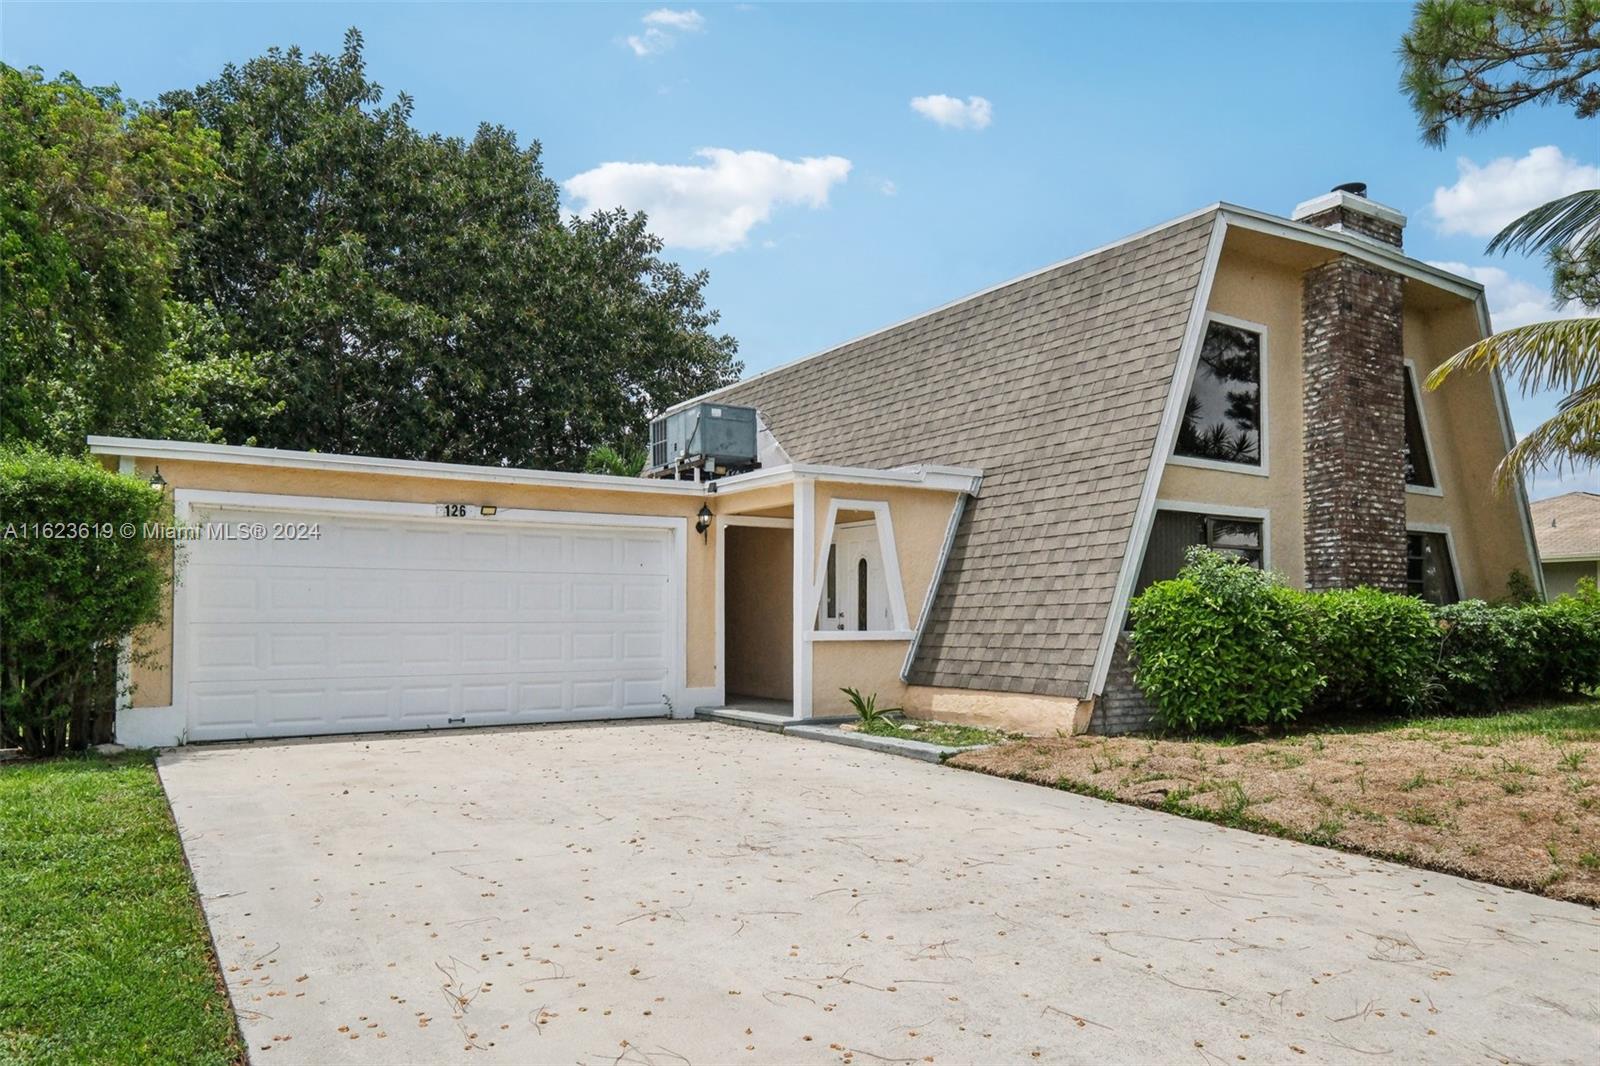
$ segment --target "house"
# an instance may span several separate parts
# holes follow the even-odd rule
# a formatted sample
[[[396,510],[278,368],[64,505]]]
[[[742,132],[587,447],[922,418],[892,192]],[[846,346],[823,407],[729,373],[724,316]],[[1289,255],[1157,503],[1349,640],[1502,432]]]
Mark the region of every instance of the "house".
[[[1531,508],[1534,530],[1542,563],[1546,594],[1551,597],[1573,592],[1581,578],[1600,580],[1600,493],[1577,491],[1533,502]]]
[[[754,407],[760,419],[761,466],[710,480],[636,479],[94,437],[105,463],[166,483],[186,532],[170,618],[129,649],[131,693],[118,713],[118,739],[134,743],[688,713],[704,705],[801,719],[844,713],[846,685],[922,715],[1041,733],[1137,729],[1150,715],[1132,684],[1122,628],[1131,596],[1176,571],[1189,544],[1204,543],[1313,589],[1370,584],[1438,601],[1502,595],[1513,570],[1541,578],[1525,499],[1490,491],[1491,472],[1513,440],[1498,380],[1467,375],[1432,393],[1418,387],[1431,368],[1490,329],[1481,286],[1404,255],[1401,214],[1346,186],[1280,217],[1219,203],[698,399],[708,413]]]

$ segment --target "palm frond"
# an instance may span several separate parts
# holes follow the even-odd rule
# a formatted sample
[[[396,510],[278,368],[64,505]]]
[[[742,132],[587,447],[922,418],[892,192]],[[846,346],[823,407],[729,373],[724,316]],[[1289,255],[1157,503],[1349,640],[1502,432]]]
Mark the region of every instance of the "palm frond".
[[[1438,388],[1453,372],[1470,370],[1500,371],[1516,380],[1523,393],[1552,389],[1567,394],[1576,393],[1600,379],[1600,317],[1584,317],[1536,323],[1494,334],[1457,353],[1434,370],[1425,382],[1430,390]]]
[[[1486,253],[1513,252],[1528,254],[1556,249],[1580,247],[1600,237],[1600,190],[1580,190],[1541,205],[1527,212],[1503,228],[1487,246]]]
[[[1510,449],[1495,471],[1495,488],[1502,492],[1510,491],[1520,479],[1530,479],[1542,469],[1559,475],[1566,468],[1577,470],[1593,468],[1600,459],[1600,382],[1593,383],[1566,397],[1559,406],[1557,414],[1534,428]]]

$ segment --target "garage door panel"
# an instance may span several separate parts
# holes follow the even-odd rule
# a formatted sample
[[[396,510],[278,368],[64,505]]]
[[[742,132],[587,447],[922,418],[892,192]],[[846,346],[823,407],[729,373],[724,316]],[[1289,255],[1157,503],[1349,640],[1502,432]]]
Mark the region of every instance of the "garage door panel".
[[[665,712],[661,696],[674,688],[678,590],[670,535],[663,531],[561,525],[466,529],[449,522],[369,517],[333,518],[265,511],[216,511],[196,520],[264,524],[303,522],[320,525],[320,541],[200,541],[188,546],[181,639],[192,738],[204,739],[553,720]]]

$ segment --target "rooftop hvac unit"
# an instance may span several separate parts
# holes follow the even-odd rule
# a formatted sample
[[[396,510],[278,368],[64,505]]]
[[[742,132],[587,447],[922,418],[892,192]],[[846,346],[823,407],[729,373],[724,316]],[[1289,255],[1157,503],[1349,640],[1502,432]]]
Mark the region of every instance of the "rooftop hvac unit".
[[[755,408],[702,402],[660,415],[650,424],[651,472],[657,476],[672,476],[695,468],[716,475],[757,468],[757,418]]]

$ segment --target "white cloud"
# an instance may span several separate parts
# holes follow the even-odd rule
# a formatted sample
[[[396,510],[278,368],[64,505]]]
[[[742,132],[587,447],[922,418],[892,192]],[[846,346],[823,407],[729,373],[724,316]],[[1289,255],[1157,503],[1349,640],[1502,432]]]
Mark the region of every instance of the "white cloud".
[[[1588,313],[1580,304],[1572,303],[1563,308],[1554,308],[1548,289],[1515,277],[1501,267],[1484,265],[1474,266],[1459,262],[1432,262],[1433,266],[1470,278],[1484,285],[1494,328],[1503,330],[1539,321],[1581,316]]]
[[[694,9],[680,10],[662,8],[647,13],[641,20],[645,26],[643,33],[627,36],[625,43],[638,56],[642,57],[660,53],[672,47],[681,34],[704,31],[706,19]]]
[[[1467,157],[1458,159],[1458,181],[1453,185],[1434,189],[1432,209],[1441,233],[1491,237],[1521,214],[1548,201],[1579,190],[1600,187],[1600,166],[1586,165],[1566,155],[1556,146],[1536,147],[1520,158],[1499,157],[1480,167]]]
[[[878,188],[881,194],[887,197],[897,196],[898,188],[895,182],[889,179],[884,179],[879,182]]]
[[[705,18],[693,9],[678,11],[664,8],[648,12],[641,20],[648,26],[656,26],[674,30],[690,32],[702,30],[705,24]]]
[[[695,154],[706,161],[703,165],[608,162],[566,180],[564,189],[577,200],[580,213],[620,206],[649,214],[650,227],[667,245],[722,253],[744,245],[752,228],[768,220],[776,206],[796,204],[816,209],[826,207],[832,187],[846,180],[852,161],[838,156],[810,157],[789,161],[767,152],[706,148]]]
[[[966,101],[943,94],[914,97],[909,104],[913,110],[939,125],[951,128],[982,130],[992,123],[992,106],[989,100],[980,96],[969,96]]]

